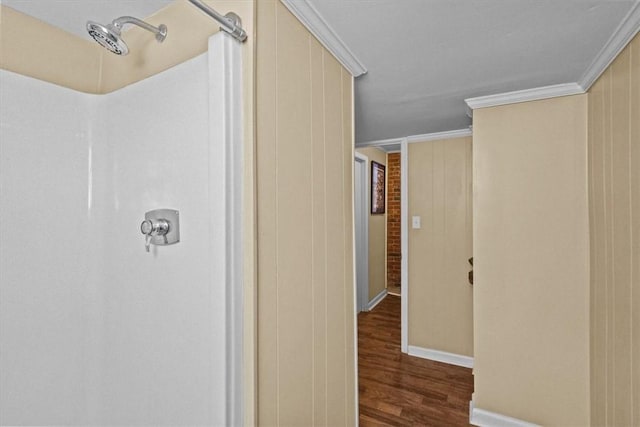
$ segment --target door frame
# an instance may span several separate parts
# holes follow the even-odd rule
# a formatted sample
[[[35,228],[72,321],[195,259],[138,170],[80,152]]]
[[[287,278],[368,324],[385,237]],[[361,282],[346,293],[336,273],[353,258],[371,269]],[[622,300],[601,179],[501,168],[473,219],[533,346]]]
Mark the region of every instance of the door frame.
[[[356,188],[356,180],[354,179],[354,218],[354,229],[360,229],[360,233],[355,233],[355,244],[356,256],[355,260],[356,268],[356,313],[362,311],[367,311],[369,300],[368,295],[369,291],[368,262],[368,255],[369,251],[368,236],[368,184],[367,180],[368,164],[368,157],[357,152],[354,152],[354,165],[361,162],[362,166],[360,173],[360,188]],[[355,192],[359,192],[362,196],[360,202],[360,216],[357,215],[358,211],[356,204]],[[362,272],[358,273],[358,254],[363,254],[362,259]],[[354,178],[356,173],[356,170],[354,166]],[[358,277],[362,277],[362,280],[358,281]]]
[[[400,162],[401,172],[401,216],[400,220],[401,230],[401,351],[408,354],[408,290],[409,286],[408,282],[409,278],[408,271],[409,252],[408,235],[408,220],[409,216],[408,209],[408,138],[403,138],[401,145],[401,157]]]
[[[408,232],[408,149],[409,138],[395,139],[380,141],[378,143],[360,146],[355,148],[363,148],[370,146],[384,149],[387,153],[397,153],[397,147],[400,146],[401,164],[401,216],[400,220],[401,232],[401,351],[408,354],[408,296],[409,282],[408,265],[409,255]],[[367,157],[356,152],[356,161],[359,159],[367,159]],[[354,287],[357,295],[358,290],[356,282]],[[354,247],[358,248],[356,241]],[[368,229],[367,231],[367,242],[368,240]]]

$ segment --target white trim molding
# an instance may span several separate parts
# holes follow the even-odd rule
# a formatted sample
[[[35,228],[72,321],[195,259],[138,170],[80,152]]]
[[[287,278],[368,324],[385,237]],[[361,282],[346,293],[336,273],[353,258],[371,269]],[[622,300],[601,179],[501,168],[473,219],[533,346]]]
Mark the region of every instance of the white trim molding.
[[[209,189],[210,211],[209,230],[216,239],[212,239],[211,248],[213,254],[223,254],[210,259],[212,277],[219,278],[221,286],[217,287],[213,322],[226,322],[226,334],[215,338],[211,345],[227,349],[224,358],[216,357],[213,373],[216,386],[213,392],[226,394],[226,407],[213,407],[216,414],[214,425],[244,425],[244,378],[243,363],[245,359],[244,338],[244,288],[243,223],[243,151],[242,86],[241,72],[242,68],[242,45],[226,32],[219,32],[210,37],[208,43],[209,87],[209,161]],[[254,358],[250,352],[248,358]],[[220,405],[225,405],[225,398]]]
[[[355,380],[353,385],[353,389],[355,406],[354,417],[353,421],[355,426],[359,426],[359,375],[358,362],[359,358],[358,349],[358,311],[356,307],[357,301],[356,278],[355,261],[352,270],[352,279],[354,284],[353,289],[353,299],[354,303],[353,308],[353,340],[354,356],[353,363],[355,375]],[[351,102],[351,136],[351,141],[355,141],[355,113],[354,102]],[[351,79],[351,100],[355,99],[355,86],[353,76]],[[355,197],[352,197],[352,218],[355,218]],[[352,247],[352,259],[356,260],[355,243]],[[354,243],[355,241],[355,227],[352,227],[352,237]],[[356,154],[353,146],[350,151],[354,157]],[[355,170],[352,170],[352,182],[354,179]]]
[[[586,91],[577,83],[567,83],[535,88],[497,94],[471,98],[465,99],[467,106],[472,110],[479,108],[483,108],[532,101],[571,95],[583,94]]]
[[[469,423],[475,426],[482,427],[539,427],[539,425],[535,424],[511,417],[496,413],[481,409],[475,407],[473,399],[470,403],[469,414],[470,412]]]
[[[369,233],[368,229],[369,213],[368,209],[369,201],[368,183],[367,181],[369,160],[366,156],[354,150],[354,191],[360,193],[360,210],[355,204],[357,201],[357,194],[354,194],[353,200],[354,204],[354,246],[355,250],[354,254],[354,280],[356,292],[356,307],[355,314],[362,310],[370,310],[368,298],[369,282]],[[360,186],[355,188],[356,178],[355,163],[362,163],[363,165],[360,174]],[[359,262],[358,254],[362,255],[362,265],[360,267]],[[362,266],[362,272],[357,269]],[[360,216],[356,215],[358,213],[362,214]]]
[[[586,92],[593,84],[615,59],[640,30],[640,1],[636,1],[627,14],[593,61],[579,80],[578,83]]]
[[[368,304],[367,310],[370,311],[378,305],[388,294],[387,289],[385,289],[382,291],[371,300]]]
[[[474,359],[472,357],[430,349],[408,345],[408,354],[412,356],[453,365],[469,368],[473,368]]]
[[[401,245],[401,350],[404,354],[408,352],[408,318],[409,278],[408,263],[409,255],[408,232],[408,189],[408,143],[405,138],[401,144]]]
[[[365,74],[367,71],[366,67],[363,65],[310,2],[309,0],[280,0],[289,10],[318,40],[328,51],[332,53],[341,64],[355,77]]]
[[[459,138],[472,136],[472,131],[468,128],[463,129],[453,130],[448,131],[431,133],[419,135],[413,135],[407,137],[407,142],[410,143],[424,142],[442,140]]]
[[[401,143],[392,143],[388,144],[373,146],[362,146],[356,147],[357,149],[366,148],[376,148],[385,152],[386,153],[396,152],[400,152],[401,148]]]
[[[357,143],[355,145],[356,148],[375,147],[385,147],[385,146],[401,144],[405,138],[389,138],[391,139],[376,140]]]
[[[356,143],[356,148],[375,147],[384,149],[386,147],[392,146],[394,149],[405,141],[408,143],[412,143],[442,140],[458,138],[472,136],[472,129],[470,128],[461,129],[439,132],[407,136],[407,137],[378,140]]]

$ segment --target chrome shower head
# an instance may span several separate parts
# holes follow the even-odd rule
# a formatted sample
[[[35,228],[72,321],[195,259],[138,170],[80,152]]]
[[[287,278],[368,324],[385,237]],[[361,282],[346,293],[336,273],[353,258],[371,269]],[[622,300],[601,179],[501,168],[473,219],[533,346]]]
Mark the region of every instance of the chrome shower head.
[[[153,33],[154,33],[158,42],[162,42],[166,38],[167,32],[167,27],[163,24],[156,27],[136,18],[128,16],[123,16],[112,21],[111,24],[104,25],[91,21],[87,22],[86,27],[88,32],[99,44],[113,53],[119,55],[127,55],[129,50],[127,45],[122,38],[121,33],[122,26],[125,24],[133,24]]]
[[[87,21],[87,30],[97,43],[98,42],[101,46],[118,55],[127,55],[129,51],[127,45],[121,37],[120,30],[111,24],[105,25],[107,26],[91,21]]]

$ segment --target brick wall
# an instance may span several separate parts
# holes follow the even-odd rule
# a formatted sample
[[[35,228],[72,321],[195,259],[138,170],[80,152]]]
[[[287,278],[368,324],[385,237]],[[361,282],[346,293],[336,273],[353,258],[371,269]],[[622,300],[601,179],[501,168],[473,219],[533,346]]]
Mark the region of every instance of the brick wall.
[[[401,281],[401,230],[400,226],[401,212],[400,153],[390,153],[387,157],[387,262],[387,286],[399,286]]]

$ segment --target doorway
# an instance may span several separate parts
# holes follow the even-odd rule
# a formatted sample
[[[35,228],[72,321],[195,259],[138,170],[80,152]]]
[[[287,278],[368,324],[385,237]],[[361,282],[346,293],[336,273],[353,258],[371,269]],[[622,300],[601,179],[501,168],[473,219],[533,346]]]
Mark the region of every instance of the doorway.
[[[368,157],[356,152],[354,166],[354,211],[355,219],[354,226],[355,230],[356,274],[356,312],[366,311],[368,306],[368,290],[369,286],[368,269],[368,259],[369,255],[368,250],[369,245],[368,240],[367,181],[367,171]]]

